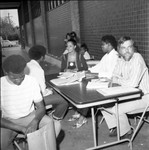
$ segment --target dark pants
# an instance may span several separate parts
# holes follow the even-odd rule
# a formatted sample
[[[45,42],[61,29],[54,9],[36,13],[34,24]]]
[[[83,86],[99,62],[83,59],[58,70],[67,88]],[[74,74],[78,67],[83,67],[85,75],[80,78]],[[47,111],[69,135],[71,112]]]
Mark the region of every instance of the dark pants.
[[[82,116],[87,117],[87,116],[89,109],[90,108],[85,108],[81,109],[77,109],[77,110]]]
[[[58,93],[55,92],[51,95],[49,95],[44,97],[44,101],[46,106],[48,105],[52,105],[53,109],[55,110],[53,114],[53,117],[60,118],[58,119],[63,119],[64,116],[66,112],[68,107],[68,103],[63,97],[58,94]]]

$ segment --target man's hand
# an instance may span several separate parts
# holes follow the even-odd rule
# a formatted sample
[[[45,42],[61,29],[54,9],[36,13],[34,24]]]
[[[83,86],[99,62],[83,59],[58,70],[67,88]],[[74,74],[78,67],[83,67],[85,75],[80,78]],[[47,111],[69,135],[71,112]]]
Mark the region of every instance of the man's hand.
[[[33,119],[29,125],[28,126],[26,130],[26,134],[31,133],[37,130],[39,123],[40,122],[36,119]]]
[[[114,87],[121,86],[117,83],[118,77],[114,76],[114,78],[113,76],[111,80],[109,80],[108,88],[109,87]]]
[[[112,87],[113,82],[113,78],[110,80],[109,81],[108,87]]]

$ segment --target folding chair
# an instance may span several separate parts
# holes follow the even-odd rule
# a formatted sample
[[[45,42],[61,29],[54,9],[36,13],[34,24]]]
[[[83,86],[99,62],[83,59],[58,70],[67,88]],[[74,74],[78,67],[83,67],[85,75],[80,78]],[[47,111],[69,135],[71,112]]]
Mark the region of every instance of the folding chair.
[[[107,112],[112,115],[114,113],[107,110],[107,109],[103,107],[99,107],[99,109],[98,107],[95,113],[95,117],[100,109],[101,112],[103,110]],[[99,123],[100,126],[104,120],[104,119],[103,115]]]
[[[13,142],[15,147],[16,147],[17,150],[28,150],[27,141],[24,135],[22,134],[18,134],[14,140]]]
[[[143,114],[140,116],[137,115],[137,118],[139,118],[139,121],[135,129],[133,127],[134,131],[134,132],[130,140],[129,146],[130,146],[132,150],[132,143],[134,139],[139,131],[140,128],[144,122],[148,123],[149,125],[149,120],[145,118],[146,113],[149,112],[149,102],[144,109],[145,110],[142,109],[130,112],[129,114],[128,112],[129,115],[134,114]]]

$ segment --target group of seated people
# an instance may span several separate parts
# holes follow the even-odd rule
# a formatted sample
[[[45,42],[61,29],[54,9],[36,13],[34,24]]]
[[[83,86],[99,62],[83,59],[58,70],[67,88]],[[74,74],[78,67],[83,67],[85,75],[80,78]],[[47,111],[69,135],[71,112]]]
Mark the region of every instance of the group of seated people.
[[[12,55],[6,58],[3,63],[3,68],[5,76],[1,77],[1,147],[2,150],[13,150],[12,142],[18,133],[26,135],[40,128],[46,124],[50,124],[51,130],[55,130],[55,137],[57,137],[61,129],[61,125],[60,121],[65,117],[69,104],[66,100],[52,89],[46,86],[44,71],[39,63],[45,59],[46,51],[45,47],[40,45],[35,45],[29,49],[28,53],[31,60],[27,63],[21,55]],[[117,41],[113,35],[106,35],[101,38],[101,46],[102,50],[105,54],[97,65],[89,69],[86,60],[82,52],[78,51],[78,42],[73,38],[66,40],[67,51],[64,52],[62,56],[61,68],[61,72],[72,72],[85,71],[86,75],[90,73],[97,73],[99,78],[103,78],[108,81],[110,86],[115,83],[124,86],[139,87],[142,91],[143,94],[141,100],[138,99],[134,101],[121,103],[119,107],[120,133],[121,139],[130,137],[133,132],[131,128],[127,117],[127,113],[138,109],[144,108],[149,101],[149,74],[147,70],[141,80],[139,81],[141,75],[144,69],[147,67],[142,56],[136,51],[134,41],[129,37],[122,37]],[[105,111],[101,111],[105,119],[109,129],[109,136],[117,136],[116,127],[115,108],[109,106],[105,109],[112,111],[114,114],[110,114]],[[67,121],[75,121],[73,127],[78,128],[87,123],[87,119],[88,107],[83,109],[76,109],[75,114]],[[46,115],[45,105],[52,105],[54,111],[50,115]]]

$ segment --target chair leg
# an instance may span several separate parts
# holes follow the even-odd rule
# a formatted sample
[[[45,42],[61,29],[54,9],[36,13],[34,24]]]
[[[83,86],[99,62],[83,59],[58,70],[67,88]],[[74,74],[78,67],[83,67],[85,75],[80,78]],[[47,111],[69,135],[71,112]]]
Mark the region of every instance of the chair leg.
[[[28,148],[26,140],[24,139],[22,140],[21,138],[21,142],[19,142],[18,142],[15,138],[14,143],[14,144],[17,149],[18,150],[28,150]],[[20,145],[19,143],[20,143],[22,144]],[[18,138],[18,140],[19,140],[19,139]]]
[[[141,117],[135,130],[130,140],[131,143],[134,139],[136,135],[139,130],[139,129],[143,122],[141,122],[145,120],[143,119],[146,112],[149,106],[148,104],[147,106],[143,112],[142,116]],[[147,120],[147,122],[148,122],[148,121]]]
[[[102,117],[99,123],[100,126],[104,120],[104,117]]]
[[[113,115],[113,112],[110,111],[103,107],[99,108],[98,107],[95,113],[95,117],[100,109],[101,112],[101,110],[105,111],[110,114]],[[101,125],[105,118],[102,116],[101,121],[100,119],[99,125]]]
[[[134,120],[134,125],[137,125],[137,117],[135,117]]]
[[[14,143],[14,144],[18,150],[23,150],[15,140]]]

